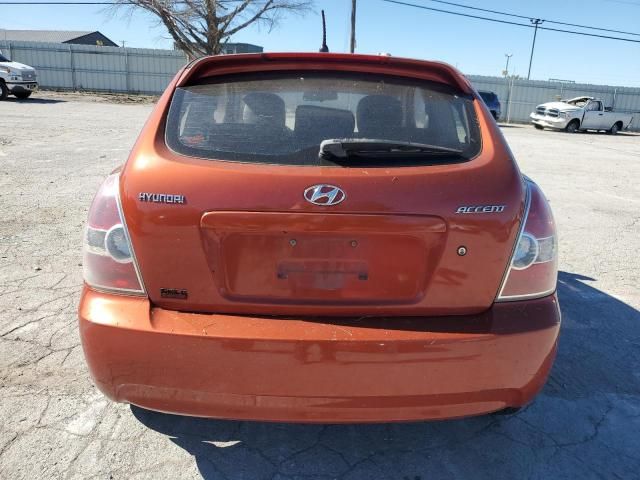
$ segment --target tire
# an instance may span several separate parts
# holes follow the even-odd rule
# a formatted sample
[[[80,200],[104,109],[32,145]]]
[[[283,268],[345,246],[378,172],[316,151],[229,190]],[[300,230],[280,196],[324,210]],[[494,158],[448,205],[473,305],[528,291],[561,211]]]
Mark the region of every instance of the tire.
[[[565,131],[569,133],[575,133],[578,131],[579,125],[580,125],[578,120],[573,120],[566,126]]]
[[[19,99],[27,99],[31,96],[32,92],[18,92],[13,94],[13,95]]]
[[[8,89],[5,84],[4,81],[0,80],[0,101],[5,100],[8,96],[9,92]]]
[[[544,130],[544,127],[538,124],[534,124],[534,127],[538,130]]]
[[[611,129],[607,131],[612,135],[616,135],[619,132],[621,127],[620,122],[616,122],[611,128]]]
[[[499,117],[498,118],[497,112],[492,110],[491,113],[495,121],[497,122]]]

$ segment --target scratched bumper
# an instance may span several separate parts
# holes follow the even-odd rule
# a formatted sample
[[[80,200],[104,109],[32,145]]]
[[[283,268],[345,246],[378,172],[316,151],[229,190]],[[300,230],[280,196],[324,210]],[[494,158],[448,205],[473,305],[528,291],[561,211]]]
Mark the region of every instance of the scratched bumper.
[[[112,399],[159,411],[207,417],[292,422],[378,422],[450,418],[475,415],[526,404],[543,387],[555,355],[560,319],[556,295],[531,301],[496,304],[482,315],[443,318],[319,319],[276,318],[184,313],[153,308],[146,299],[98,293],[85,287],[79,309],[80,334],[89,369],[97,387]]]

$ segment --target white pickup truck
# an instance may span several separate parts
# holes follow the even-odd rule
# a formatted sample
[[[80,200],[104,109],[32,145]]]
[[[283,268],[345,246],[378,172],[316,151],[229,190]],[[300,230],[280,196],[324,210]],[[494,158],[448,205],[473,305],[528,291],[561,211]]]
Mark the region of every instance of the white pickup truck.
[[[628,129],[633,120],[632,114],[614,112],[606,108],[601,100],[590,97],[578,97],[568,100],[545,103],[537,106],[530,116],[532,122],[537,129],[549,128],[556,129],[562,129],[572,133],[582,130],[604,130],[614,134],[621,130]]]
[[[6,99],[10,93],[20,99],[27,99],[33,92],[37,91],[38,87],[36,72],[34,68],[17,62],[13,62],[0,53],[0,101]]]

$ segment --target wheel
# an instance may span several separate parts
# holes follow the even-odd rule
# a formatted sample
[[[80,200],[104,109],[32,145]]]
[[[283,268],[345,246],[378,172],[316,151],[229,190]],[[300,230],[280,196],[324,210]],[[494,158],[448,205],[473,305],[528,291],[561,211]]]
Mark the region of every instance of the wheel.
[[[32,92],[18,92],[14,93],[15,96],[16,97],[19,99],[27,99],[31,96]]]
[[[613,135],[616,135],[620,130],[620,124],[621,123],[617,122],[611,127],[611,129],[607,132]]]
[[[579,121],[577,120],[572,120],[567,126],[565,130],[569,133],[575,133],[578,131],[579,125]]]
[[[9,93],[8,89],[5,84],[4,81],[0,80],[0,101],[5,100],[7,97]]]
[[[534,124],[534,127],[539,130],[543,130],[544,128],[544,127],[538,124]]]
[[[492,110],[491,113],[493,117],[496,122],[498,121],[498,117],[497,112]]]

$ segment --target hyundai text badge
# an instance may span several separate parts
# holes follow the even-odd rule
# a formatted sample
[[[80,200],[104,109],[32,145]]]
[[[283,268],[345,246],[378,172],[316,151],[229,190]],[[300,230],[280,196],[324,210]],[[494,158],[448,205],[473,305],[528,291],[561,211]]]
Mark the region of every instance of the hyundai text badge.
[[[340,188],[334,185],[322,184],[318,184],[307,188],[304,192],[304,198],[309,202],[315,205],[324,206],[331,206],[339,204],[346,199],[346,193]]]
[[[186,204],[186,199],[184,195],[176,194],[157,193],[153,193],[139,192],[138,197],[139,201],[146,202],[156,203],[179,204]]]

